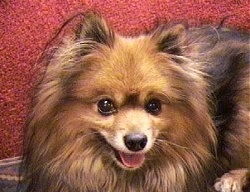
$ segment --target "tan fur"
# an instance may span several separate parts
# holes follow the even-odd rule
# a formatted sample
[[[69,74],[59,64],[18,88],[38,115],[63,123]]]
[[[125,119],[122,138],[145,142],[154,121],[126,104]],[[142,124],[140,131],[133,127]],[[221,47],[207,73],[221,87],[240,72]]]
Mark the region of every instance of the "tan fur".
[[[219,175],[216,168],[220,160],[216,159],[218,133],[210,111],[211,89],[204,67],[193,59],[185,56],[177,56],[158,50],[159,43],[163,41],[165,37],[179,35],[176,44],[185,42],[184,28],[180,25],[167,30],[159,29],[148,35],[143,35],[137,38],[127,38],[114,34],[104,21],[96,16],[92,16],[85,20],[85,28],[80,33],[80,40],[69,37],[53,56],[49,63],[43,80],[39,86],[27,132],[26,159],[27,170],[28,192],[47,192],[91,192],[95,191],[106,192],[163,192],[212,191],[213,180]],[[145,149],[145,161],[142,166],[134,170],[128,170],[121,167],[115,157],[113,148],[123,150],[122,136],[134,132],[144,132],[148,137],[148,145]],[[117,106],[118,111],[115,115],[103,116],[98,112],[97,105],[98,101],[107,97],[112,99]],[[147,113],[144,108],[145,102],[151,98],[158,98],[162,103],[162,109],[160,114],[156,116]],[[93,23],[103,29],[104,39],[92,39],[87,32]],[[249,119],[249,109],[243,109],[236,118]],[[244,104],[247,97],[243,92],[239,97]],[[173,58],[181,59],[183,63],[177,64]],[[246,127],[242,132],[249,130],[249,125],[245,125]],[[241,160],[234,168],[238,168]],[[247,135],[246,142],[250,143]],[[84,56],[79,56],[83,52]]]

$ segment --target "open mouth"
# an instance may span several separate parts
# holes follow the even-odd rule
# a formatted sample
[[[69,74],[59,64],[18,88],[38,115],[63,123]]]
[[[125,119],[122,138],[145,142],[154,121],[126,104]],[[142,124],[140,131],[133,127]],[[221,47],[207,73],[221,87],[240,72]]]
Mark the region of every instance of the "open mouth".
[[[120,164],[122,164],[125,168],[134,169],[141,167],[145,159],[145,154],[143,153],[126,153],[119,151],[118,151],[114,149],[115,150],[115,154],[116,158]]]
[[[135,169],[141,167],[144,162],[145,158],[145,153],[127,153],[120,151],[116,149],[107,142],[105,138],[101,134],[97,133],[96,132],[96,136],[97,136],[99,141],[104,142],[110,148],[111,148],[114,153],[114,157],[116,161],[122,168],[131,169]]]

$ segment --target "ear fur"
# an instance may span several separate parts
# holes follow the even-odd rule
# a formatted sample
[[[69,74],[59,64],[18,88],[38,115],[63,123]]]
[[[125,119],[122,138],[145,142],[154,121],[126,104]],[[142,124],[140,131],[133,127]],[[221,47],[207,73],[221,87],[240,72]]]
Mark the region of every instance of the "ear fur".
[[[88,13],[84,15],[84,17],[83,21],[80,25],[77,31],[76,36],[77,39],[90,40],[94,42],[106,45],[110,47],[112,47],[113,46],[115,37],[114,32],[111,27],[109,27],[105,20],[98,14],[93,12],[88,12]]]
[[[182,55],[182,48],[185,38],[185,28],[183,25],[179,24],[176,25],[169,28],[165,27],[167,26],[162,26],[157,29],[156,30],[153,34],[152,37],[156,40],[158,48],[158,50],[168,54],[175,55],[179,56]]]

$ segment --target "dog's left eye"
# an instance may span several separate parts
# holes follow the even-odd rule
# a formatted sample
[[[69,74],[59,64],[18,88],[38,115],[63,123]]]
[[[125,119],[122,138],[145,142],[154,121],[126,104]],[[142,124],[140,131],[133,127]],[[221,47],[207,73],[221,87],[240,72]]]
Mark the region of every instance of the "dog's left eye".
[[[113,114],[117,112],[117,110],[112,100],[110,99],[103,99],[99,101],[97,105],[98,107],[98,111],[101,115],[108,116]]]
[[[145,105],[145,108],[147,112],[153,115],[158,115],[161,111],[161,101],[157,99],[153,99],[149,100]]]

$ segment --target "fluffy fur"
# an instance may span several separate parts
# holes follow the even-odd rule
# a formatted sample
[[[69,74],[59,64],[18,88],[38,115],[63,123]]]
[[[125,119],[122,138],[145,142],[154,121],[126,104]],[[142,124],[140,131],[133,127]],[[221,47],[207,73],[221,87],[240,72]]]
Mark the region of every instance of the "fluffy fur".
[[[214,187],[219,191],[225,190],[228,185],[227,178],[231,179],[229,192],[237,185],[237,192],[246,184],[249,165],[249,131],[250,105],[249,52],[248,35],[244,35],[225,29],[216,29],[210,26],[188,29],[181,25],[167,26],[161,26],[149,33],[136,37],[124,37],[114,32],[100,16],[91,13],[86,15],[74,35],[67,38],[46,61],[48,65],[43,79],[38,87],[26,135],[25,156],[27,191],[32,192],[150,192],[200,192],[213,191],[216,178],[221,177]],[[126,148],[123,138],[128,133],[144,133],[147,137],[147,144],[141,152],[132,152]],[[117,156],[120,151],[129,154],[143,154],[144,158],[142,163],[132,168],[125,166]],[[108,99],[112,101],[116,110],[113,114],[104,115],[99,112],[98,103],[103,99]],[[158,114],[152,114],[145,109],[148,101],[155,99],[160,102],[161,108]],[[238,177],[239,183],[229,174],[231,169],[237,169],[242,177]],[[228,171],[227,175],[221,176]]]

